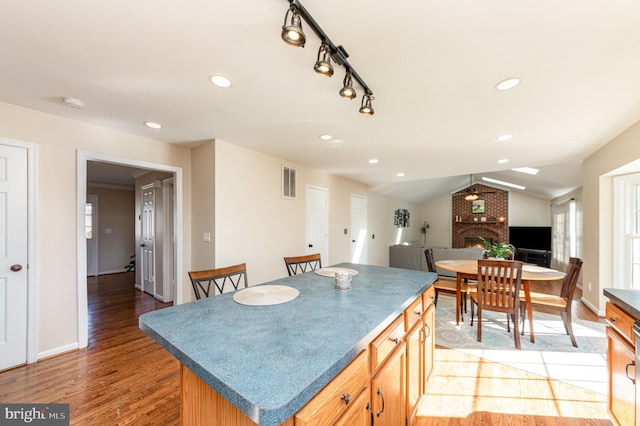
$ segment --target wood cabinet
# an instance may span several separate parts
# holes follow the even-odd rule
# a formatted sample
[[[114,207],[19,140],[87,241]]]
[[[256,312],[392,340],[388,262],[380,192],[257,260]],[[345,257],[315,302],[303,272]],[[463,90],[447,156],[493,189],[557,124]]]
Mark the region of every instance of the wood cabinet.
[[[335,424],[335,426],[372,426],[372,411],[370,402],[371,396],[370,388],[366,387],[356,398],[353,402],[352,406],[341,416]]]
[[[634,319],[619,307],[607,301],[606,308],[606,318],[609,325],[606,330],[607,342],[608,380],[609,384],[608,409],[612,415],[620,425],[635,425],[636,417],[635,354],[635,340],[632,330]]]
[[[405,392],[406,373],[405,366],[406,362],[405,343],[400,341],[397,348],[381,366],[371,380],[372,402],[372,407],[374,418],[373,422],[375,426],[404,426],[406,421],[405,402]]]
[[[295,414],[295,425],[302,426],[333,424],[348,411],[360,412],[367,404],[361,404],[361,392],[369,383],[368,351],[365,350],[344,369],[310,401],[300,410]]]

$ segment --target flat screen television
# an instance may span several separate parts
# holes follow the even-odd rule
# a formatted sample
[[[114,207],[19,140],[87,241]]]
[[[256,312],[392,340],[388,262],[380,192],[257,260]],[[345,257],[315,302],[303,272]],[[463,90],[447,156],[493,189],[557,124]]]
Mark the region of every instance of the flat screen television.
[[[509,242],[518,249],[551,250],[551,245],[552,227],[527,226],[509,226]]]

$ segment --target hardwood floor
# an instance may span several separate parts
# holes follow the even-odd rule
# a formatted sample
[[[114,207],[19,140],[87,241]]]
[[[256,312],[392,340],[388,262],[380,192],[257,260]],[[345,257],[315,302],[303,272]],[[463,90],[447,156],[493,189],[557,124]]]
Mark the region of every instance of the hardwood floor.
[[[142,313],[168,306],[133,288],[133,272],[88,278],[89,324],[89,347],[83,349],[0,373],[0,401],[7,403],[70,403],[70,425],[179,425],[179,362],[138,328],[138,316]]]
[[[144,312],[168,306],[133,288],[133,273],[124,273],[89,279],[89,347],[84,349],[0,373],[0,402],[70,403],[71,425],[179,425],[179,362],[138,328],[138,316]],[[439,425],[612,425],[606,414],[606,396],[598,394],[445,348],[436,348],[437,363],[427,396],[421,399],[416,426]],[[584,319],[602,321],[579,302],[575,302],[574,315]]]

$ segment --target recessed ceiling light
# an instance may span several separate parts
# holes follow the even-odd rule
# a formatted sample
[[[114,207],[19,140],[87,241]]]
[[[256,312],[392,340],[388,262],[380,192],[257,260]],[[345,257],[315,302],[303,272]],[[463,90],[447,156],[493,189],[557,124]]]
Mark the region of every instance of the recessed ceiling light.
[[[538,175],[536,174],[540,171],[539,170],[534,168],[528,167],[522,167],[520,168],[516,168],[510,169],[517,172],[519,172],[524,173],[532,175]]]
[[[374,158],[375,159],[370,159],[369,162],[371,164],[376,164],[380,161],[379,160]]]
[[[511,183],[502,181],[499,180],[486,177],[483,176],[482,179],[484,181],[501,185],[518,189],[523,190],[527,188],[524,186]]]
[[[497,138],[498,141],[506,141],[511,139],[512,137],[513,136],[509,134],[505,134],[498,137]]]
[[[501,159],[497,161],[498,164],[502,164],[510,162],[509,161],[509,159]]]
[[[160,129],[163,127],[159,124],[154,122],[147,121],[143,123],[145,124],[144,125],[150,128],[155,129]]]
[[[400,177],[404,177],[405,175],[406,174],[402,172],[400,172],[395,176]]]
[[[495,88],[500,91],[508,90],[513,88],[517,86],[520,82],[520,78],[511,78],[504,80],[496,84]]]
[[[324,141],[328,141],[332,139],[332,136],[328,134],[323,134],[319,136],[320,139]]]
[[[215,85],[222,88],[227,88],[231,86],[231,79],[223,75],[219,74],[214,74],[216,75],[211,75],[209,78],[210,82]]]

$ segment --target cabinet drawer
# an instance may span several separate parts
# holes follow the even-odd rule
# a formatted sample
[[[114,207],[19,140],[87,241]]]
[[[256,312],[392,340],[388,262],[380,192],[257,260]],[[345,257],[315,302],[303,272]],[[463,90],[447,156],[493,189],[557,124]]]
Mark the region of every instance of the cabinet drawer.
[[[398,346],[403,341],[404,335],[404,314],[401,315],[377,337],[373,341],[370,345],[370,350],[371,372],[374,372],[383,362]]]
[[[426,311],[430,305],[434,304],[435,294],[435,288],[432,284],[428,289],[424,291],[422,296],[423,302],[423,307],[424,311]]]
[[[404,331],[407,332],[413,327],[413,325],[420,321],[423,313],[423,302],[422,297],[418,297],[404,312],[404,322],[405,324]]]
[[[620,308],[610,302],[606,302],[606,319],[609,324],[634,345],[635,345],[635,337],[633,331],[633,327],[634,319],[628,314]]]
[[[333,424],[352,404],[361,391],[367,384],[369,379],[367,350],[365,350],[359,355],[346,367],[326,386],[303,407],[295,415],[295,426],[327,425]]]

